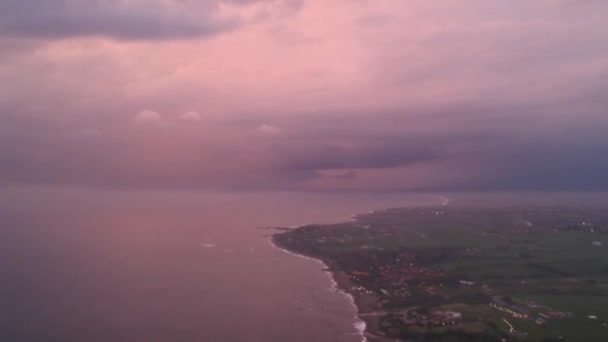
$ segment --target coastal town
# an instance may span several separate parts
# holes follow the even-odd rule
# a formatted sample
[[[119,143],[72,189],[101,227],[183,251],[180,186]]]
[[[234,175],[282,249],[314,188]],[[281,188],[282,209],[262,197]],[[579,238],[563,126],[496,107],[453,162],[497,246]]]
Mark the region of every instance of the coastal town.
[[[555,208],[489,208],[428,207],[422,208],[384,210],[356,217],[353,222],[329,225],[311,225],[273,235],[276,244],[291,251],[322,260],[333,274],[341,289],[354,296],[360,318],[367,322],[369,341],[603,341],[608,335],[608,255],[604,246],[608,241],[608,235],[604,231],[608,218],[603,210]]]

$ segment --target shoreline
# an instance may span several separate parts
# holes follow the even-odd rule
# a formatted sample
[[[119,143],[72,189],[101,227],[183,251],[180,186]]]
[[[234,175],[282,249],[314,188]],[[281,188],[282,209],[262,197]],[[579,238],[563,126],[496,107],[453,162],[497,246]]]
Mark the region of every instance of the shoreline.
[[[377,335],[379,332],[374,329],[375,323],[372,316],[362,317],[360,315],[372,312],[371,307],[367,310],[363,303],[364,299],[356,293],[349,292],[352,288],[347,274],[336,274],[341,271],[334,271],[324,260],[297,253],[277,245],[272,238],[275,236],[269,236],[268,241],[271,246],[289,255],[316,262],[323,266],[323,272],[327,274],[330,281],[331,289],[334,293],[339,293],[347,297],[350,303],[355,309],[355,321],[352,325],[361,337],[361,342],[391,342],[396,340]]]
[[[342,271],[332,269],[325,260],[297,253],[277,245],[274,240],[275,235],[280,233],[275,233],[268,237],[268,241],[271,246],[283,252],[293,256],[317,262],[322,265],[329,278],[332,290],[347,296],[351,304],[355,309],[355,317],[356,322],[352,324],[362,338],[361,342],[394,342],[395,340],[384,336],[378,329],[378,319],[374,314],[374,307],[372,303],[376,302],[374,295],[368,296],[352,291],[352,286],[348,275]],[[440,201],[439,206],[447,206],[451,202],[450,198],[439,195],[432,195]],[[339,222],[355,222],[360,213],[356,213],[350,215]],[[288,227],[291,229],[297,229],[307,224]],[[374,213],[379,210],[370,210],[368,214]]]
[[[323,260],[314,258],[304,255],[293,252],[279,246],[275,243],[272,235],[268,239],[269,244],[273,247],[281,251],[290,255],[319,263],[326,271],[325,272],[328,276],[331,285],[331,289],[337,293],[341,293],[349,298],[350,304],[356,308],[355,316],[356,322],[352,324],[362,338],[361,342],[370,342],[365,335],[367,326],[365,322],[359,316],[359,309],[355,302],[353,295],[340,288],[339,284],[336,280],[334,272],[330,270],[329,266]]]

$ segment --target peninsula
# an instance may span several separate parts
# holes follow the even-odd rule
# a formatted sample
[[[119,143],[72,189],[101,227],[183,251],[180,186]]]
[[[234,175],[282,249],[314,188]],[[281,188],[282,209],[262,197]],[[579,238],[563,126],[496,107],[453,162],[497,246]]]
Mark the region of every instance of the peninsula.
[[[608,209],[586,207],[490,208],[443,206],[383,210],[356,216],[352,222],[324,225],[309,225],[275,234],[272,238],[275,244],[292,252],[321,260],[326,264],[341,289],[354,297],[359,317],[366,322],[368,339],[372,341],[606,341],[608,333]]]

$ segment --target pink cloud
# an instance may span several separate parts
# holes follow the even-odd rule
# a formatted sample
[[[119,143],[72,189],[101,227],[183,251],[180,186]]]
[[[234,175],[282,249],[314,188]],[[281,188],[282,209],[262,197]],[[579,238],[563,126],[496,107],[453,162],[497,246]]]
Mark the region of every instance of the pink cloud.
[[[521,168],[540,169],[527,151],[540,151],[554,167],[556,181],[563,176],[556,170],[572,158],[588,166],[607,144],[601,133],[607,131],[605,90],[608,67],[608,5],[602,1],[567,1],[501,2],[481,0],[379,0],[375,1],[305,0],[301,1],[229,1],[181,2],[151,1],[151,10],[141,12],[145,22],[125,23],[125,18],[106,16],[92,26],[97,32],[81,31],[72,21],[69,32],[32,41],[32,35],[0,36],[0,138],[7,139],[0,157],[13,163],[3,178],[14,179],[27,175],[47,181],[152,186],[180,186],[356,188],[414,188],[498,184],[511,176],[523,178]],[[225,23],[237,17],[234,27],[183,34],[182,28],[213,18]],[[78,148],[67,138],[84,127],[93,127],[101,133]],[[162,18],[170,37],[146,28],[153,18]],[[134,1],[129,13],[138,16],[142,2]],[[91,18],[90,7],[78,7],[72,10]],[[144,129],[132,123],[168,127],[164,129]],[[204,125],[188,124],[182,120],[203,121]],[[127,38],[140,29],[139,39]],[[501,153],[509,163],[494,158]],[[48,170],[45,175],[26,170]],[[191,109],[204,107],[204,115]],[[562,160],[556,150],[565,150]],[[94,154],[101,162],[88,160]],[[598,179],[588,171],[587,179]],[[168,12],[157,10],[169,6]]]
[[[161,116],[158,112],[147,109],[145,109],[136,114],[133,120],[136,123],[142,125],[154,124],[156,125],[161,123]]]
[[[199,121],[202,119],[200,114],[198,112],[194,111],[188,111],[181,115],[181,119],[183,120],[190,121]]]
[[[267,124],[263,124],[259,126],[258,125],[257,130],[260,132],[267,134],[274,135],[282,133],[282,130],[278,127],[271,125]]]

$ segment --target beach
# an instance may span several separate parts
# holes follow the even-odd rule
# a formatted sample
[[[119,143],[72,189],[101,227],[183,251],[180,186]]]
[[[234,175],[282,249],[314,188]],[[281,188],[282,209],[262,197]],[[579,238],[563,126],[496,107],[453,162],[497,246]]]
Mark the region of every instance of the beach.
[[[315,258],[308,256],[296,253],[277,245],[271,236],[268,240],[272,247],[278,249],[291,256],[301,258],[315,262],[322,266],[324,271],[328,276],[330,284],[330,290],[336,293],[347,297],[356,310],[355,322],[353,326],[361,337],[361,342],[391,342],[396,340],[384,337],[379,330],[379,316],[373,314],[377,297],[375,295],[362,293],[354,289],[350,280],[350,276],[344,272],[333,268],[329,265],[329,261]]]

